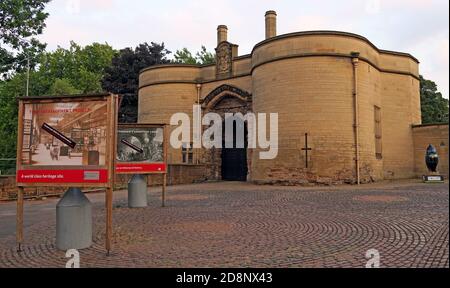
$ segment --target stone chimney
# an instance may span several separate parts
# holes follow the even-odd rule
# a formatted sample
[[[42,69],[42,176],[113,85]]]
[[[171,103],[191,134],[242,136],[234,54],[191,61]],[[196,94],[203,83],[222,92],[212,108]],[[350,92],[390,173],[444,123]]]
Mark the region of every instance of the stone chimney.
[[[227,31],[228,29],[226,25],[219,25],[217,28],[217,45],[224,41],[227,41]]]
[[[266,39],[277,36],[276,35],[276,17],[277,15],[275,11],[271,10],[270,10],[266,12],[265,17],[265,33]]]

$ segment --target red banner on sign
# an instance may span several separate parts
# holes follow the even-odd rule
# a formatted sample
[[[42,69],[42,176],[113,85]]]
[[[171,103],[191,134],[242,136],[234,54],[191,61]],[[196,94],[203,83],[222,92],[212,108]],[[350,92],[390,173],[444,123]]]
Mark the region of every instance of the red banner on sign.
[[[106,183],[108,179],[108,174],[107,169],[99,169],[95,170],[18,170],[16,178],[17,183]]]
[[[131,163],[117,163],[116,166],[116,172],[123,173],[131,172],[136,173],[166,172],[166,165],[163,163],[141,164],[137,163],[129,164]]]

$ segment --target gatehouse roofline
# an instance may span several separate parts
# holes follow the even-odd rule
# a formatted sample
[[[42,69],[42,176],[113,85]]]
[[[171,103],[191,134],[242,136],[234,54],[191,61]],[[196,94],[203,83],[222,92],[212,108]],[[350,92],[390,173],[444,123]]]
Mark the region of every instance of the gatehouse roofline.
[[[365,42],[381,54],[389,54],[393,55],[406,57],[410,58],[416,62],[416,63],[420,63],[418,59],[412,55],[408,53],[388,50],[380,49],[369,40],[365,37],[358,34],[353,33],[349,32],[333,30],[312,30],[310,31],[303,31],[288,33],[280,35],[267,39],[263,40],[256,44],[254,46],[250,55],[252,55],[256,48],[268,43],[278,40],[287,38],[303,36],[315,36],[319,35],[330,36],[340,36],[352,38],[361,40]]]
[[[409,53],[380,49],[369,40],[365,37],[358,34],[347,32],[342,31],[326,30],[314,30],[310,31],[303,31],[288,33],[272,37],[268,39],[263,40],[255,44],[250,54],[247,54],[235,57],[233,60],[238,60],[247,58],[251,58],[255,50],[256,49],[269,43],[279,40],[288,38],[308,36],[316,36],[320,35],[327,36],[338,36],[356,39],[360,40],[368,44],[379,53],[410,58],[417,63],[420,63],[418,59]],[[206,64],[193,64],[171,63],[163,64],[150,66],[145,68],[141,69],[139,73],[141,73],[149,70],[170,67],[170,68],[177,67],[183,67],[200,68],[212,66],[216,66],[216,63]]]

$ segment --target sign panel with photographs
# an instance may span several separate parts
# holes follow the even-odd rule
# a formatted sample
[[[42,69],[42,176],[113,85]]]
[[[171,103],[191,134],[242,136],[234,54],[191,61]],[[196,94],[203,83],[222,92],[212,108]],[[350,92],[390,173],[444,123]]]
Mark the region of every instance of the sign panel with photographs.
[[[165,173],[166,171],[165,132],[164,125],[140,124],[121,124],[118,128],[117,136],[116,163],[116,172],[123,174],[129,173],[138,174]]]
[[[108,156],[115,144],[111,143],[114,139],[115,113],[116,97],[108,94],[97,95],[56,97],[49,98],[29,97],[20,99],[19,122],[19,137],[18,161],[17,180],[18,186],[35,186],[53,183],[66,184],[84,184],[80,186],[106,186],[109,178],[109,167],[113,159]]]

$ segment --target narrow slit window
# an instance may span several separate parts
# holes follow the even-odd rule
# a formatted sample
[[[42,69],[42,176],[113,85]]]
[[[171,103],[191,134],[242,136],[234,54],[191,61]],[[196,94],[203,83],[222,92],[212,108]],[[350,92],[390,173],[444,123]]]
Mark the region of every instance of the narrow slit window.
[[[374,110],[375,138],[375,154],[377,159],[382,159],[382,136],[381,117],[381,111],[380,107],[374,106]]]

